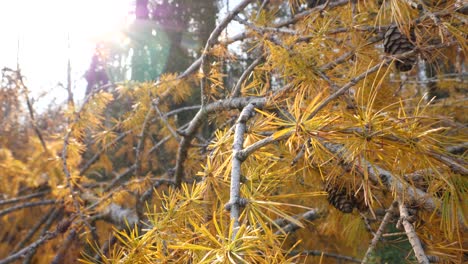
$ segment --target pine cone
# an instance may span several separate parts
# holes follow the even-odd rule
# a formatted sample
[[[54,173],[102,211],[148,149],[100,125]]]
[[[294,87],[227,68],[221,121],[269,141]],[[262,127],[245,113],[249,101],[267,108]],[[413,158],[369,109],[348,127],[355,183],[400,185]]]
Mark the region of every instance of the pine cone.
[[[356,205],[356,201],[354,197],[348,194],[347,195],[347,190],[343,188],[341,189],[331,184],[327,184],[326,189],[327,194],[328,192],[328,202],[336,208],[344,213],[351,213]]]
[[[384,51],[392,55],[405,53],[414,49],[414,46],[410,40],[403,34],[399,30],[397,26],[391,26],[386,32],[384,38]],[[416,56],[413,55],[408,57],[397,60],[395,65],[398,70],[403,72],[411,70],[416,61]],[[412,40],[415,39],[413,31],[411,35]]]

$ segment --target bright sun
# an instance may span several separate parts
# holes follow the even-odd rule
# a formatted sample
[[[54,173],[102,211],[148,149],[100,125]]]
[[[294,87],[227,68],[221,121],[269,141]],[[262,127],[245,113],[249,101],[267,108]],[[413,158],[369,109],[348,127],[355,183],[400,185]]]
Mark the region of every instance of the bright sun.
[[[82,92],[83,82],[83,75],[89,64],[96,43],[103,41],[121,41],[122,37],[121,31],[127,23],[131,22],[130,13],[134,0],[20,0],[0,0],[0,21],[2,28],[0,46],[0,67],[16,67],[17,55],[23,73],[27,78],[31,90],[42,90],[50,91],[59,82],[63,83],[66,76],[67,59],[71,58],[72,64],[74,86],[78,94]]]

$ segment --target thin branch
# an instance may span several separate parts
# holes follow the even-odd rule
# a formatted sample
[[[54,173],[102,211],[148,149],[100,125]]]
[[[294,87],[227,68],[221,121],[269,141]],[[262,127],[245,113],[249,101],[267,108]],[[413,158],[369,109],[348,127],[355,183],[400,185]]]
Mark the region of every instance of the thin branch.
[[[148,151],[148,155],[153,153],[155,151],[165,143],[171,138],[171,136],[167,136],[165,137],[158,142]]]
[[[468,175],[468,169],[466,168],[450,157],[433,151],[429,151],[429,155],[434,158],[441,162],[450,168],[453,172],[458,173],[465,176]]]
[[[2,206],[8,204],[16,203],[22,201],[31,199],[44,196],[45,195],[51,192],[50,191],[50,190],[46,191],[31,194],[14,198],[2,200],[0,200],[0,206]]]
[[[59,264],[63,263],[63,259],[65,255],[67,250],[69,250],[72,242],[77,238],[78,234],[76,230],[74,229],[72,229],[69,233],[67,237],[63,243],[62,241],[62,245],[58,251],[54,258],[51,262],[51,264]]]
[[[54,208],[53,212],[51,213],[44,224],[44,226],[41,233],[40,234],[41,237],[45,235],[48,231],[53,223],[57,218],[61,212],[61,209],[57,208]],[[25,258],[24,256],[23,264],[29,264],[37,250],[37,248],[33,248],[27,252]]]
[[[447,152],[451,153],[452,154],[462,153],[467,151],[468,147],[468,142],[466,142],[459,145],[453,146],[451,146],[446,148]]]
[[[174,128],[170,125],[165,114],[164,116],[158,106],[159,101],[154,101],[152,104],[153,107],[156,112],[158,113],[160,120],[162,120],[164,124],[170,132],[173,137],[178,141],[180,141],[180,137],[179,136],[176,132]]]
[[[16,245],[12,251],[12,252],[16,252],[24,247],[35,234],[44,223],[48,220],[51,215],[55,212],[56,208],[52,207],[29,231],[23,239]]]
[[[262,10],[266,7],[267,4],[269,4],[270,0],[263,0],[261,5],[260,6],[258,12],[257,10],[256,20],[258,20]]]
[[[196,105],[194,106],[189,106],[183,107],[173,110],[172,110],[168,112],[164,115],[166,118],[179,113],[186,111],[199,110],[201,107],[201,105]]]
[[[151,115],[154,109],[150,107],[147,111],[145,118],[142,125],[140,134],[138,136],[138,142],[135,151],[135,161],[133,166],[135,167],[134,170],[136,173],[140,173],[141,153],[143,149],[144,145],[145,138],[146,132]]]
[[[245,159],[251,154],[257,150],[267,145],[284,139],[289,137],[293,132],[290,132],[286,134],[279,137],[270,136],[256,142],[250,145],[237,153],[237,157],[238,155],[240,159]]]
[[[352,79],[346,84],[337,90],[332,94],[325,99],[321,101],[321,102],[310,114],[307,119],[309,119],[313,117],[326,106],[332,101],[342,95],[355,85],[360,81],[381,68],[387,65],[395,59],[400,59],[408,57],[413,55],[417,52],[416,48],[415,50],[410,51],[389,57],[380,63],[377,64],[370,68],[366,71],[357,76]],[[448,45],[452,45],[454,43],[448,43],[446,44],[442,44],[438,45],[430,46],[423,50],[430,50],[445,47]]]
[[[210,66],[209,51],[213,45],[217,43],[219,36],[227,25],[233,20],[235,16],[239,13],[248,5],[255,0],[244,0],[238,4],[220,23],[211,33],[207,41],[202,54],[201,59],[201,64],[200,68],[202,73],[202,77],[200,81],[201,93],[201,104],[202,106],[208,103],[209,97],[208,92],[209,88],[209,84],[208,75],[210,70]]]
[[[21,209],[39,206],[41,206],[54,204],[58,201],[54,200],[42,200],[44,201],[31,202],[18,205],[5,209],[0,211],[0,217]]]
[[[340,260],[342,260],[357,263],[361,263],[361,260],[352,257],[346,256],[345,256],[333,253],[329,253],[316,250],[305,250],[303,251],[293,251],[289,254],[292,255],[302,255],[317,256],[321,256],[333,258]]]
[[[14,74],[15,78],[13,81],[17,87],[19,87],[23,92],[26,102],[33,129],[41,144],[43,149],[47,154],[48,150],[48,149],[43,136],[40,130],[37,125],[34,114],[34,110],[30,99],[28,94],[29,92],[27,86],[24,84],[23,77],[19,68],[19,64],[17,64],[17,70],[15,71],[11,69],[7,68],[4,68],[3,71],[10,71]]]
[[[380,225],[371,242],[367,250],[361,263],[363,264],[367,263],[369,257],[372,252],[381,238],[386,227],[392,218],[394,214],[398,204],[397,202],[393,202],[389,209],[387,211]]]
[[[65,175],[65,179],[67,186],[70,191],[71,197],[73,201],[74,206],[78,214],[86,225],[91,229],[80,209],[80,205],[77,197],[79,193],[76,183],[72,180],[72,176],[70,171],[68,167],[68,163],[67,159],[68,155],[68,149],[74,128],[74,127],[79,119],[81,113],[84,109],[87,104],[95,94],[103,90],[114,86],[114,84],[107,84],[92,90],[85,98],[79,110],[75,112],[72,119],[67,120],[68,124],[68,128],[65,134],[63,142],[63,146],[61,154],[62,165],[62,169]],[[72,104],[71,106],[73,109],[74,107]]]
[[[255,68],[257,66],[262,62],[263,58],[264,57],[259,57],[243,72],[231,93],[231,98],[237,97],[240,96],[242,86],[244,82],[249,76]]]
[[[104,189],[105,191],[106,192],[110,190],[126,179],[129,175],[135,171],[137,167],[136,166],[134,163],[133,165],[129,167],[122,172],[114,178],[108,186]]]
[[[400,217],[407,236],[409,241],[412,246],[414,252],[417,259],[420,264],[429,264],[429,260],[425,253],[421,243],[417,235],[413,226],[407,219],[409,218],[409,214],[407,209],[404,203],[400,200],[399,205]]]
[[[283,220],[283,224],[281,225],[281,229],[277,230],[275,233],[276,235],[287,234],[288,234],[292,233],[301,228],[300,226],[294,223],[290,222],[285,219],[280,219]],[[312,209],[302,214],[297,217],[294,217],[300,220],[313,221],[321,217],[322,216],[321,212],[317,209]]]
[[[56,232],[47,232],[46,234],[42,236],[37,240],[21,250],[1,260],[0,259],[0,264],[8,264],[26,256],[26,254],[32,250],[35,250],[41,245],[47,241],[56,237],[59,234]]]
[[[115,144],[125,138],[125,136],[126,136],[132,132],[134,130],[130,130],[122,133],[117,137],[113,140],[104,146],[100,148],[99,149],[85,164],[80,170],[79,174],[82,175],[91,167],[109,147]]]

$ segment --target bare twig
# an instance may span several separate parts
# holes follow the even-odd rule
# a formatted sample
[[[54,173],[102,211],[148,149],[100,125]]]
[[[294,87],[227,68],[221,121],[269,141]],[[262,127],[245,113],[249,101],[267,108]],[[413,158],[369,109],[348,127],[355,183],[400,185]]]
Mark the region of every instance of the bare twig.
[[[48,153],[48,149],[43,136],[40,130],[37,125],[34,114],[34,110],[30,99],[28,94],[29,92],[27,86],[24,84],[23,77],[19,68],[19,64],[17,64],[17,69],[16,71],[8,68],[3,68],[3,72],[8,71],[13,73],[15,77],[11,80],[17,87],[21,89],[25,98],[29,114],[31,120],[31,124],[35,133],[39,140],[41,144],[44,151]]]
[[[398,202],[393,202],[389,209],[387,211],[380,225],[371,242],[367,250],[361,263],[363,264],[367,263],[369,257],[372,252],[381,238],[386,227],[390,221],[393,216],[395,210],[396,210]]]
[[[407,209],[405,205],[401,199],[399,203],[400,218],[405,230],[409,241],[412,246],[414,252],[417,259],[420,264],[429,264],[429,260],[425,253],[421,243],[417,235],[413,226],[407,219],[409,218],[409,214]]]

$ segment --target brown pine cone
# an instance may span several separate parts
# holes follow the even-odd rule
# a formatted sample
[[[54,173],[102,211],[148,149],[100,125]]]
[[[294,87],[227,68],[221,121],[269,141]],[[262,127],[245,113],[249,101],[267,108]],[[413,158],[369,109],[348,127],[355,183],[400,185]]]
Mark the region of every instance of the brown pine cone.
[[[356,205],[356,199],[351,195],[347,194],[347,190],[343,188],[340,189],[336,186],[331,185],[333,184],[327,184],[326,188],[325,189],[328,194],[327,201],[336,208],[344,213],[351,213]]]
[[[383,42],[385,52],[392,55],[405,53],[414,49],[414,45],[412,43],[405,35],[401,33],[397,26],[391,26],[386,32],[384,38],[384,44]],[[411,70],[416,61],[416,55],[413,55],[397,60],[395,65],[398,70],[403,72]],[[415,37],[413,31],[411,37],[414,42]]]

